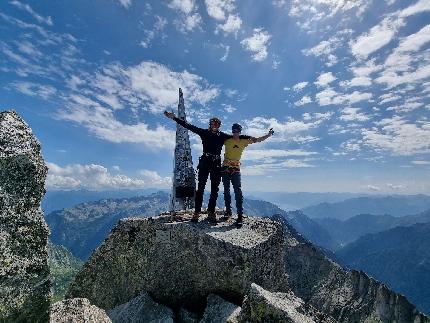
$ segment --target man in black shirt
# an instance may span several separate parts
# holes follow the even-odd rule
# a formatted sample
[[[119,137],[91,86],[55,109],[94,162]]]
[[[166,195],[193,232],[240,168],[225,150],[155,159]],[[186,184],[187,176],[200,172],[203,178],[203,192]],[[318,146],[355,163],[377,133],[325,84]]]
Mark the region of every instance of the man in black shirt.
[[[208,206],[208,219],[212,222],[216,222],[215,208],[218,195],[219,187],[221,180],[221,159],[220,155],[225,140],[232,138],[232,136],[218,130],[222,122],[217,118],[211,118],[209,122],[209,129],[200,128],[188,123],[187,122],[176,117],[174,113],[165,111],[164,115],[173,120],[185,128],[200,136],[203,146],[203,154],[199,159],[199,163],[197,167],[198,171],[198,185],[195,198],[195,210],[192,221],[197,223],[202,204],[204,191],[208,177],[210,176],[211,182],[211,191]],[[242,139],[251,138],[248,136],[241,136]]]

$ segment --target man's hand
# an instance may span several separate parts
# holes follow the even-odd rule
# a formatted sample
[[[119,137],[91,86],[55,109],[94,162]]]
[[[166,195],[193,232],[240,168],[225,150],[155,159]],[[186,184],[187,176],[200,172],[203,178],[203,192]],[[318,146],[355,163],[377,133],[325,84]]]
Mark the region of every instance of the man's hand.
[[[269,130],[269,134],[268,132],[269,136],[271,136],[275,133],[274,132],[273,128],[270,128]]]
[[[175,117],[175,114],[172,112],[164,111],[164,115],[169,118],[172,119],[176,118]]]

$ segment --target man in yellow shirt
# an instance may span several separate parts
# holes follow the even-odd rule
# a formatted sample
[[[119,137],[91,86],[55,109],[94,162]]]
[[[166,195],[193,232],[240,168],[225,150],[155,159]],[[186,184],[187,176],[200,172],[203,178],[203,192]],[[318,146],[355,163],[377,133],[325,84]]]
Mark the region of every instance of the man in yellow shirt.
[[[243,220],[243,196],[241,186],[240,159],[244,149],[250,144],[263,141],[273,135],[274,131],[270,129],[267,135],[258,138],[242,139],[240,137],[242,126],[236,123],[232,127],[232,133],[233,137],[224,141],[225,150],[224,159],[222,167],[222,179],[224,187],[224,195],[226,211],[225,212],[225,219],[230,219],[232,215],[231,206],[230,183],[231,181],[234,191],[238,218],[237,216],[236,224],[241,225]]]

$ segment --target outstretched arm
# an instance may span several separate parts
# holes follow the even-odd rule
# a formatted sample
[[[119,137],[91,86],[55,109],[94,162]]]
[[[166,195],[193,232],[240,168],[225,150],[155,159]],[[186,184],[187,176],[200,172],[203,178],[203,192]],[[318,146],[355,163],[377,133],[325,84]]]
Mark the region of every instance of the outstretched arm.
[[[250,138],[251,143],[254,143],[261,142],[272,136],[274,133],[274,131],[272,127],[267,134],[261,137],[251,137],[251,140]]]
[[[174,113],[172,112],[165,111],[164,114],[167,117],[173,120],[185,128],[199,135],[201,135],[204,130],[205,129],[200,128],[188,123],[187,122],[176,117]]]

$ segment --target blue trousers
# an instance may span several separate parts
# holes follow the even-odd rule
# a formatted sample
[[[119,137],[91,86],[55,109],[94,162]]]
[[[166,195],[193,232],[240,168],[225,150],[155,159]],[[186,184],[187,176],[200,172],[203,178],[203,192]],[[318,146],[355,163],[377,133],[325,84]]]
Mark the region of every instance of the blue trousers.
[[[235,194],[236,206],[238,216],[243,215],[243,196],[241,188],[241,176],[240,172],[231,173],[223,171],[222,174],[222,179],[224,187],[224,197],[226,210],[231,212],[231,203],[230,186],[230,182],[233,186],[233,189]]]

